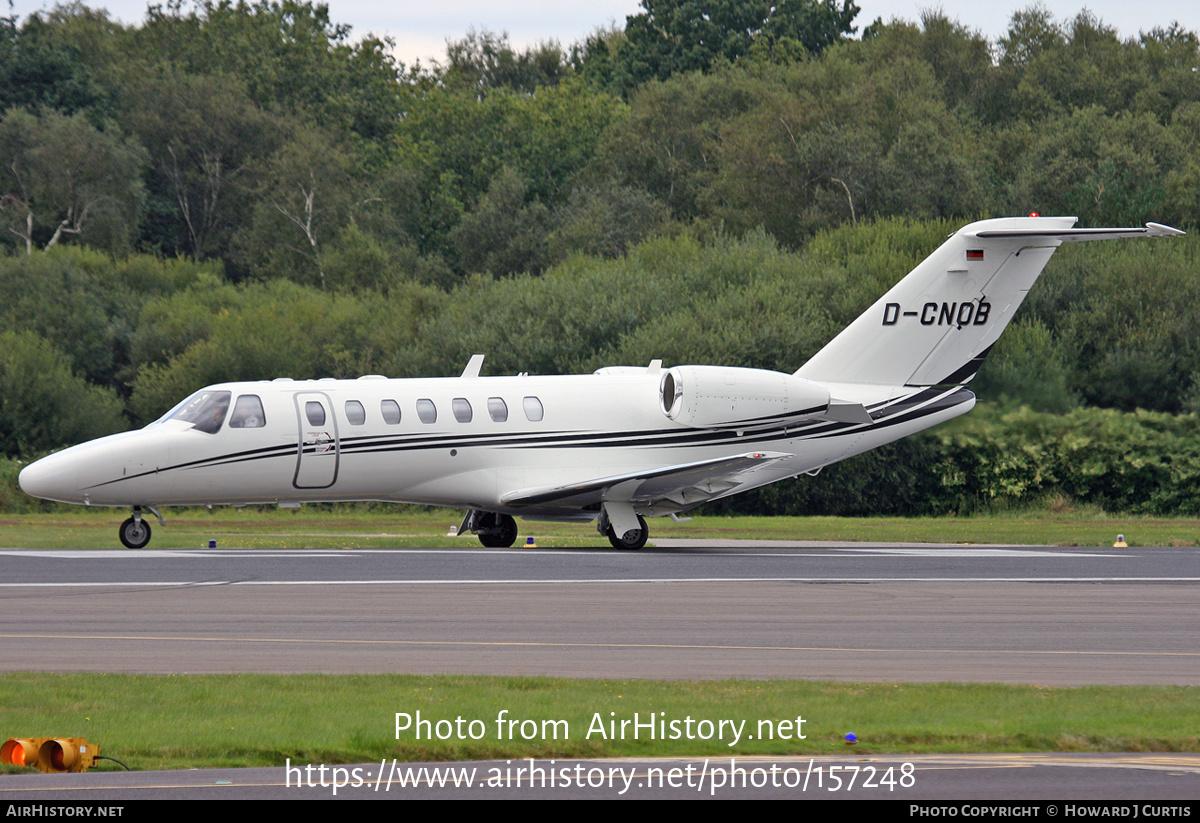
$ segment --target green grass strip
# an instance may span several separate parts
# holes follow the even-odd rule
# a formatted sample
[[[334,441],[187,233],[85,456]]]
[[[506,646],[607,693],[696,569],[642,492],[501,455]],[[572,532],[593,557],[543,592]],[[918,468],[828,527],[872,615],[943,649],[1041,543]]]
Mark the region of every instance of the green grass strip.
[[[1186,687],[1113,687],[1051,688],[989,684],[926,684],[753,681],[668,682],[639,680],[576,680],[528,677],[368,675],[181,675],[55,674],[18,672],[0,675],[0,736],[83,736],[135,769],[172,769],[295,764],[478,759],[482,758],[834,754],[847,751],[843,735],[853,731],[860,739],[855,755],[933,752],[1200,751],[1200,690]],[[667,740],[642,728],[635,740],[632,724],[635,714],[642,723],[664,721]],[[745,722],[740,742],[730,747],[732,726],[724,726],[724,739],[715,738],[721,721]],[[411,716],[414,726],[396,735],[397,712]],[[418,711],[429,727],[419,741],[414,727]],[[768,727],[776,731],[776,739],[765,739]]]
[[[967,517],[873,518],[803,517],[698,517],[681,524],[665,518],[650,520],[651,544],[658,538],[737,540],[751,539],[1087,546],[1112,546],[1118,534],[1124,534],[1129,545],[1200,546],[1200,520],[1180,518],[1122,517],[1091,510],[1057,512],[1035,509]],[[166,529],[149,519],[154,531],[150,548],[199,548],[216,539],[218,547],[273,548],[318,548],[479,547],[474,536],[446,537],[461,518],[461,511],[395,507],[377,511],[309,506],[299,510],[219,509],[209,512],[202,509],[165,509]],[[0,548],[119,548],[117,525],[129,514],[122,509],[76,509],[52,513],[0,515]],[[519,546],[533,536],[538,547],[609,546],[590,524],[545,523],[519,520]]]

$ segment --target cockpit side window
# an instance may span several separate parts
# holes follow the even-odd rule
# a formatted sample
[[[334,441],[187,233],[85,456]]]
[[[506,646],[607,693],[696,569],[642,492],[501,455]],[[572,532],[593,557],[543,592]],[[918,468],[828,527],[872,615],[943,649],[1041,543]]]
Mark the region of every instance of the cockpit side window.
[[[257,428],[265,426],[265,415],[260,398],[256,395],[240,395],[236,401],[229,423],[230,428]]]
[[[203,390],[194,395],[170,418],[192,423],[195,429],[213,435],[219,431],[223,423],[230,404],[231,392]]]

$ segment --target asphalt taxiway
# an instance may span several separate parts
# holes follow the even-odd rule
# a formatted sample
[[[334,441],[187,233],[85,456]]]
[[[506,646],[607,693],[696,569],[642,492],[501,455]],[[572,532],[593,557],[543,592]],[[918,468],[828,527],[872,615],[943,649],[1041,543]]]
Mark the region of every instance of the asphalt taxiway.
[[[768,543],[707,546],[693,542],[626,553],[605,549],[423,550],[0,550],[0,670],[171,672],[366,672],[536,674],[588,677],[709,678],[791,678],[920,681],[988,681],[1050,685],[1113,684],[1200,684],[1200,614],[1195,605],[1200,576],[1200,552],[1190,548],[1088,548]]]

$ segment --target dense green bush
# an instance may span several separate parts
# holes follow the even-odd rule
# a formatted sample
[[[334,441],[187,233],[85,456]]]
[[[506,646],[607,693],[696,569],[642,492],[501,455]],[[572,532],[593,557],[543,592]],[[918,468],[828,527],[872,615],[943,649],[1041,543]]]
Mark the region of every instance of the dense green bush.
[[[1029,504],[1054,494],[1114,511],[1147,514],[1200,514],[1200,420],[1194,415],[1177,416],[1141,411],[1129,414],[1109,409],[1078,408],[1063,416],[1034,412],[1026,408],[1010,410],[984,406],[950,425],[932,432],[941,456],[932,468],[939,480],[940,509],[967,511],[986,506]]]

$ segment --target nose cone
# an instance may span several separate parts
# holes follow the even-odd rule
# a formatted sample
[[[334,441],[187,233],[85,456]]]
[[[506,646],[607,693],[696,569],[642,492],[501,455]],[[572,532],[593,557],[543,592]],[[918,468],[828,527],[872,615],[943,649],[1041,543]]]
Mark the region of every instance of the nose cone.
[[[83,502],[78,480],[78,462],[72,448],[68,450],[47,456],[25,467],[19,474],[19,485],[26,494],[43,499],[72,503]]]

